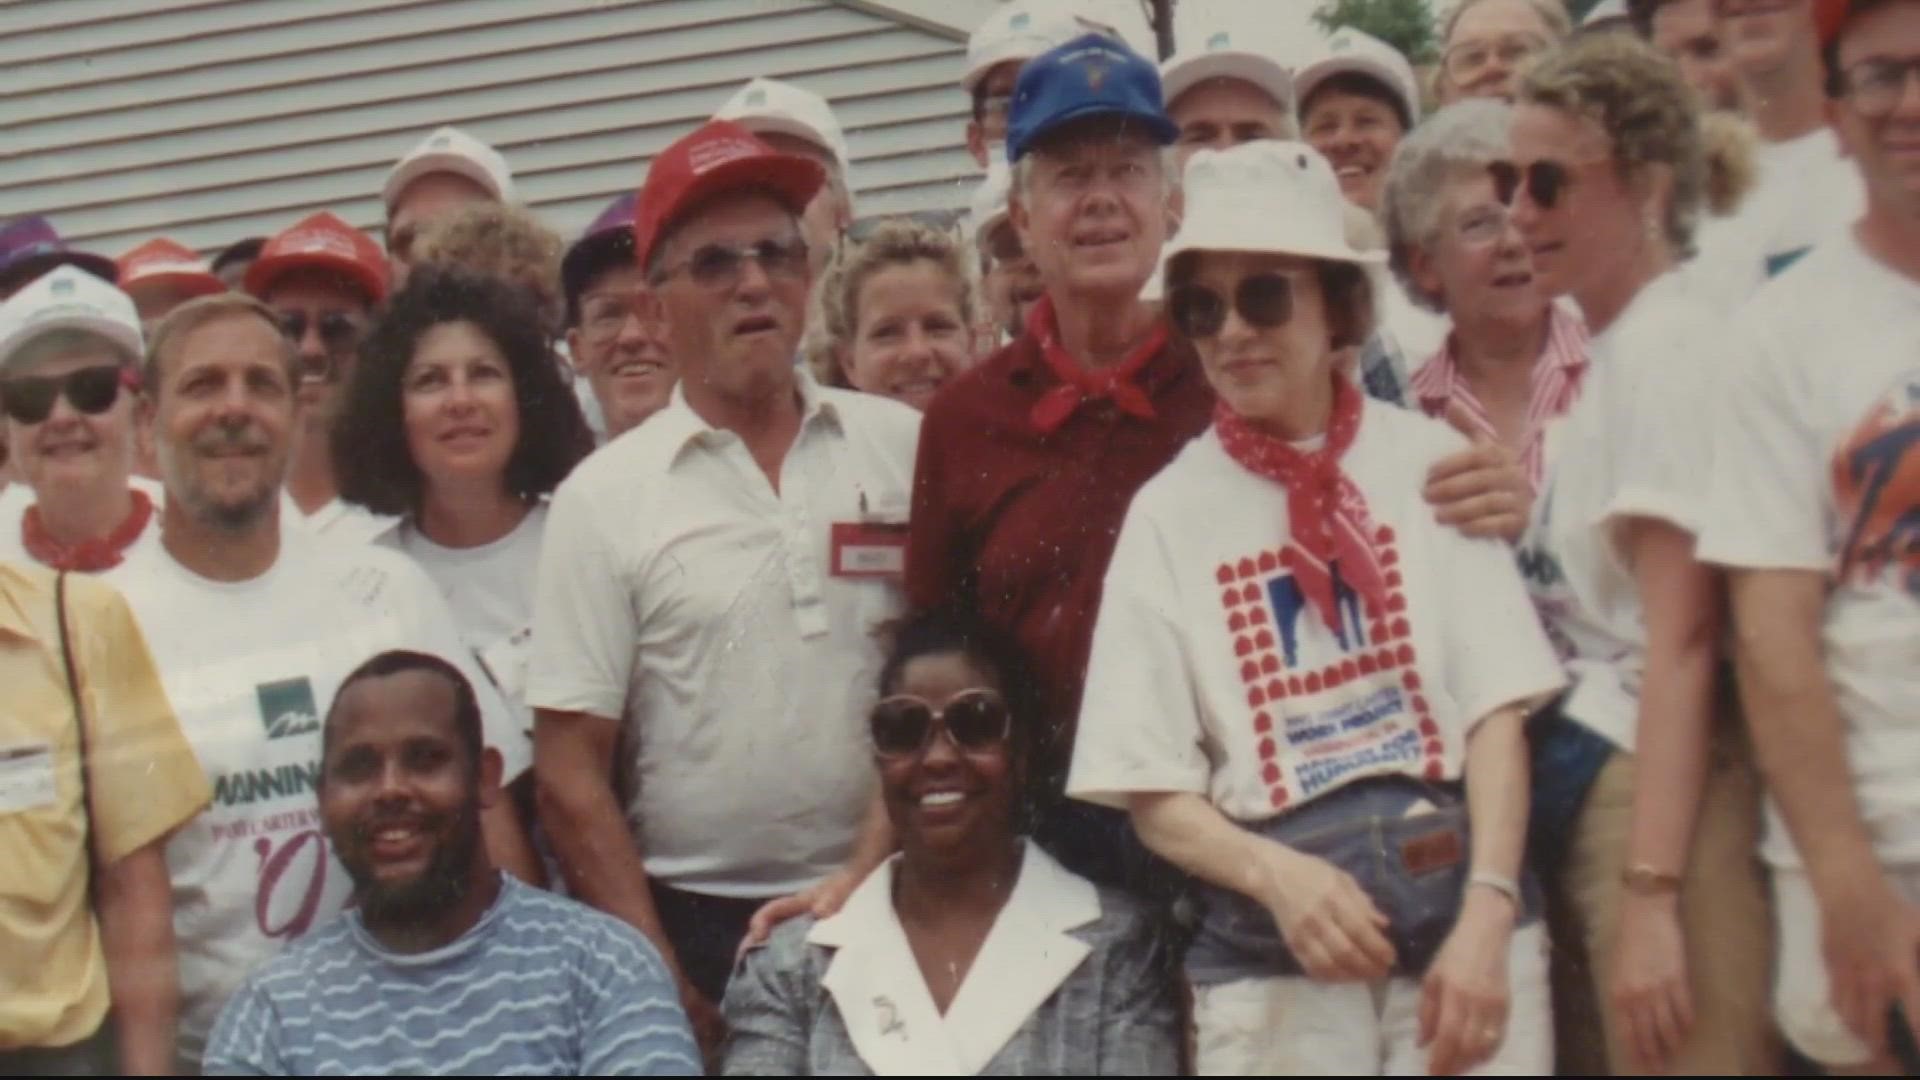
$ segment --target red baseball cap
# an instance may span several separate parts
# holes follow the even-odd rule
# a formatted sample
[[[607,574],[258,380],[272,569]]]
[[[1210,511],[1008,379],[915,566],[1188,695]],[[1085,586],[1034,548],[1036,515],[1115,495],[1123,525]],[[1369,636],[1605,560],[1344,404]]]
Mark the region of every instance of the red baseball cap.
[[[388,265],[382,250],[366,234],[330,212],[322,211],[304,219],[267,240],[245,276],[245,291],[261,298],[283,274],[300,269],[321,269],[336,272],[359,286],[371,305],[383,303],[388,291]]]
[[[797,214],[802,212],[825,182],[825,169],[813,160],[777,152],[737,123],[714,119],[664,149],[651,162],[638,196],[633,229],[637,262],[644,266],[663,235],[685,212],[713,195],[734,190],[764,190]]]
[[[1814,0],[1814,15],[1820,43],[1823,47],[1831,44],[1838,35],[1852,7],[1850,0]]]
[[[227,291],[227,285],[212,272],[208,264],[194,251],[170,239],[162,237],[150,240],[121,255],[116,261],[121,289],[130,292],[138,286],[149,283],[162,283],[173,286],[190,296],[208,295]]]

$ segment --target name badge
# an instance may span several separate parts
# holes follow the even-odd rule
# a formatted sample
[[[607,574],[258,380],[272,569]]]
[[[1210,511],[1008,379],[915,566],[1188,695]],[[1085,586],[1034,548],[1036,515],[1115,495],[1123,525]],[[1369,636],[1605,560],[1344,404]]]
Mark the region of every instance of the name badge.
[[[0,814],[23,812],[53,806],[56,800],[54,759],[51,746],[45,743],[0,747]]]
[[[874,522],[842,522],[833,524],[831,531],[831,574],[840,578],[867,579],[896,578],[904,575],[907,538],[907,527],[903,524],[886,524]]]

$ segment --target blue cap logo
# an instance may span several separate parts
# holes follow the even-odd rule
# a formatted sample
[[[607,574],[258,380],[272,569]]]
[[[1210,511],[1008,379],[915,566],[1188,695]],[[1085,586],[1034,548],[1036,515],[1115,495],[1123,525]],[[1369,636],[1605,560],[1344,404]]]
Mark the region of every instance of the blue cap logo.
[[[1106,65],[1095,59],[1085,65],[1084,71],[1088,89],[1097,93],[1105,83],[1109,69]]]

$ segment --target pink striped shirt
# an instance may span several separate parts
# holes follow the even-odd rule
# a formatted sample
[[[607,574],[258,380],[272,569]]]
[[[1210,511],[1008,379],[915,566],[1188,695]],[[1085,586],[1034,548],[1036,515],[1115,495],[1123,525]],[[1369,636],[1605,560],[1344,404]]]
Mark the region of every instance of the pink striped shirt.
[[[1549,306],[1549,324],[1545,345],[1532,371],[1530,400],[1521,446],[1514,447],[1536,491],[1543,481],[1545,430],[1552,421],[1566,414],[1577,399],[1588,365],[1589,334],[1579,316],[1557,303]],[[1491,438],[1499,437],[1487,413],[1462,376],[1452,349],[1453,337],[1450,333],[1439,349],[1414,373],[1409,383],[1420,408],[1431,417],[1444,418],[1450,403],[1458,402],[1477,428]]]

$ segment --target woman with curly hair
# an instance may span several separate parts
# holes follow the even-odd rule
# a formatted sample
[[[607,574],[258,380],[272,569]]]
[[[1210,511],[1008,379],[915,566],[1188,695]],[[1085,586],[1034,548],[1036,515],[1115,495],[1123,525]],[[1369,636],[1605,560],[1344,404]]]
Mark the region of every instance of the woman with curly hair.
[[[843,245],[833,257],[818,291],[831,383],[895,399],[921,410],[945,383],[973,363],[976,300],[967,265],[967,249],[953,234],[907,218],[883,222],[862,242]]]
[[[1510,133],[1512,160],[1491,167],[1498,196],[1511,210],[1546,291],[1573,299],[1592,333],[1584,391],[1549,445],[1545,483],[1520,554],[1531,590],[1562,651],[1573,688],[1532,724],[1537,855],[1554,864],[1572,935],[1585,946],[1601,1007],[1604,1061],[1579,1061],[1580,1070],[1755,1074],[1778,1068],[1767,1013],[1769,912],[1755,861],[1759,793],[1733,717],[1716,696],[1723,609],[1720,580],[1694,556],[1710,450],[1703,423],[1721,325],[1709,301],[1677,269],[1692,252],[1696,223],[1710,185],[1709,146],[1692,95],[1671,62],[1624,34],[1587,36],[1541,58],[1522,78]]]
[[[508,283],[437,266],[417,268],[366,338],[335,432],[335,461],[343,499],[402,519],[382,540],[413,557],[444,591],[464,635],[510,700],[520,701],[532,612],[532,585],[546,519],[546,498],[593,447],[592,437],[556,362],[530,295]]]

